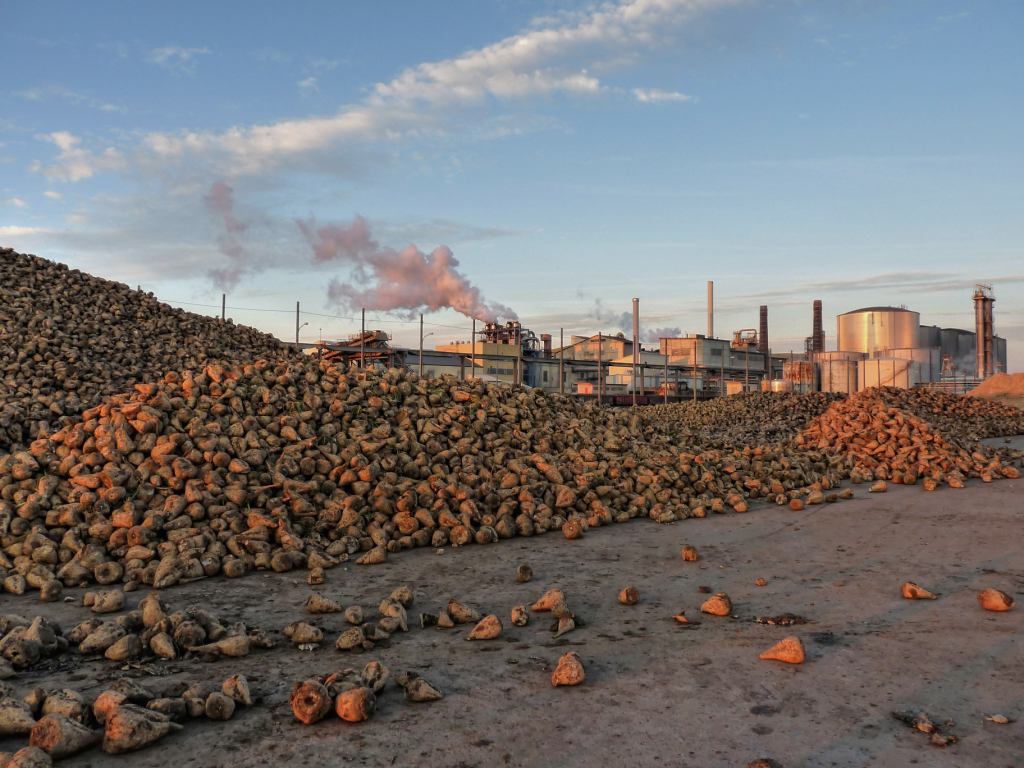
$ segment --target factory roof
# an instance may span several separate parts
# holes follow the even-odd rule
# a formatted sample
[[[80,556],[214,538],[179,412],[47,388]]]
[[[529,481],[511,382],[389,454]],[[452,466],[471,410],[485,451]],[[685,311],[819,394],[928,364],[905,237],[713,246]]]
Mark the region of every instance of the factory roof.
[[[842,313],[843,315],[870,312],[888,311],[895,312],[914,312],[904,307],[880,306],[875,306],[871,307],[866,307],[851,311],[846,313]]]

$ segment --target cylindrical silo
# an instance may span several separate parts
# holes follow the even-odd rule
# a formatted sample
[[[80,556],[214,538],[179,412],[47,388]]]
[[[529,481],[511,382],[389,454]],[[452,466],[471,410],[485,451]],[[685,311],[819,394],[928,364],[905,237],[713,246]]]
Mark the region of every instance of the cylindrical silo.
[[[941,372],[941,351],[937,348],[928,348],[916,347],[914,348],[890,349],[885,351],[885,356],[916,361],[921,364],[921,382],[927,382],[939,381]]]
[[[821,392],[847,393],[852,394],[858,390],[858,363],[866,357],[863,353],[846,351],[826,351],[817,356],[820,367],[821,385]]]
[[[862,360],[859,365],[858,376],[859,389],[865,389],[875,387],[893,387],[909,389],[921,382],[921,363],[916,361],[892,357],[880,357]]]
[[[919,330],[920,326],[919,313],[902,308],[890,307],[869,307],[838,315],[838,349],[842,351],[858,351],[870,356],[877,355],[887,349],[915,348],[919,342]]]

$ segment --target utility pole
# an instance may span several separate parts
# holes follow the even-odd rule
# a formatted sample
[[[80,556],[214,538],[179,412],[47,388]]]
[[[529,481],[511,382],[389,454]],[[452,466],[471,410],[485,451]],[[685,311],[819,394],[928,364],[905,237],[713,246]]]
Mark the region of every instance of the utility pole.
[[[421,312],[420,316],[419,331],[419,359],[418,374],[421,378],[423,374],[423,316]]]
[[[296,336],[295,340],[297,346],[299,342],[300,318],[300,304],[297,300],[296,305]]]
[[[475,341],[476,331],[475,332],[476,323],[475,316],[472,320],[471,351],[472,349],[471,366],[471,372],[474,378],[476,378],[475,373],[475,368],[476,364],[475,357]]]
[[[564,394],[564,329],[560,327],[560,340],[559,363],[559,393],[560,395]]]
[[[745,352],[745,366],[744,389],[744,394],[747,394],[749,390],[749,344],[744,346]]]
[[[663,385],[664,399],[664,404],[668,404],[668,368],[669,356],[666,349],[665,359],[664,364]]]
[[[639,353],[639,298],[633,298],[633,360],[632,383],[633,396],[632,401],[635,407],[637,404],[637,373],[638,363],[640,358]]]
[[[603,396],[603,381],[602,368],[603,346],[603,334],[599,331],[599,344],[597,356],[598,366],[597,364],[598,378],[598,404],[601,404]]]
[[[222,323],[226,318],[226,294],[222,294]]]
[[[721,376],[720,383],[720,396],[724,396],[726,394],[725,379],[725,358],[728,348],[724,348],[722,352]]]
[[[365,307],[361,311],[361,328],[360,351],[360,368],[365,371]]]
[[[517,350],[517,372],[516,374],[517,384],[522,385],[524,381],[523,368],[522,341],[521,325],[517,323],[515,329],[514,328]]]

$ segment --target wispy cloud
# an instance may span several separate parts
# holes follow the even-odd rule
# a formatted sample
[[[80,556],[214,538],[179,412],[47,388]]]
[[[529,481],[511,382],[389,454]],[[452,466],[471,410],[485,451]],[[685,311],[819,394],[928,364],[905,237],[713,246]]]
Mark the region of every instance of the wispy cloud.
[[[344,147],[372,141],[394,141],[448,130],[459,124],[460,112],[492,100],[511,101],[558,95],[589,97],[620,90],[604,86],[593,72],[637,63],[659,49],[677,44],[680,32],[708,11],[741,3],[745,0],[630,0],[618,4],[604,3],[591,9],[550,19],[526,31],[456,57],[409,68],[390,81],[376,84],[362,102],[344,107],[335,116],[294,119],[268,125],[238,126],[225,132],[151,133],[144,138],[142,145],[131,152],[139,165],[174,165],[184,162],[213,164],[213,173],[234,176],[271,170],[281,164],[306,159]],[[151,52],[150,61],[172,69],[190,70],[197,56],[209,50],[171,45]],[[634,97],[649,104],[689,100],[684,94],[641,87],[633,91]]]
[[[17,207],[27,207],[27,203],[23,200],[16,197],[11,197],[7,198],[0,198],[0,204],[4,204],[11,205]]]
[[[297,85],[302,95],[308,95],[318,90],[318,82],[316,77],[312,76],[297,82]]]
[[[331,71],[338,67],[340,63],[340,60],[327,59],[323,58],[318,58],[310,60],[310,66],[314,71],[321,72],[326,72]]]
[[[642,103],[663,103],[695,101],[694,97],[683,93],[653,89],[636,88],[632,90],[636,100]]]
[[[127,108],[108,103],[89,95],[73,91],[58,84],[51,84],[16,92],[13,94],[29,101],[41,102],[51,98],[57,98],[73,105],[84,106],[107,112],[127,113]]]
[[[210,54],[212,52],[207,48],[188,48],[176,45],[169,45],[151,50],[146,58],[149,62],[173,71],[191,74],[195,69],[197,56]]]
[[[10,225],[8,226],[0,226],[0,236],[20,236],[38,234],[45,234],[54,231],[47,228],[16,226]]]
[[[44,193],[45,196],[51,199],[58,200],[62,200],[63,196],[62,194],[53,190],[46,190]]]
[[[257,60],[264,62],[279,64],[292,62],[292,57],[276,49],[270,48],[265,48],[258,51],[254,54]]]
[[[64,131],[58,131],[43,137],[57,146],[60,152],[54,164],[44,167],[37,163],[33,164],[33,170],[41,170],[46,176],[72,182],[89,178],[101,171],[120,171],[126,168],[127,160],[123,152],[111,147],[98,154],[78,147],[82,139]]]

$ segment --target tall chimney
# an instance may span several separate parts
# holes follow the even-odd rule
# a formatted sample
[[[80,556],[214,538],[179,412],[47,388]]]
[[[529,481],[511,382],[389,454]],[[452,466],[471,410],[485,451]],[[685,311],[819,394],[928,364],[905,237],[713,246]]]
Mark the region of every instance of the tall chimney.
[[[758,350],[764,355],[768,355],[768,307],[765,305],[760,305],[760,328],[758,338]]]
[[[973,298],[975,303],[976,319],[976,378],[983,379],[992,376],[995,371],[993,315],[994,294],[990,285],[976,284]]]
[[[710,339],[714,338],[713,327],[713,281],[708,281],[708,305],[707,309],[708,317],[708,326],[707,337]]]
[[[822,302],[816,299],[813,303],[813,318],[812,341],[812,351],[815,353],[820,353],[824,351],[824,337],[822,321]]]
[[[633,359],[632,382],[633,405],[637,405],[638,373],[638,367],[640,360],[640,330],[639,307],[639,298],[633,298],[632,302],[633,306]]]
[[[639,363],[640,322],[639,315],[639,298],[632,298],[633,310],[633,359],[634,365]]]

